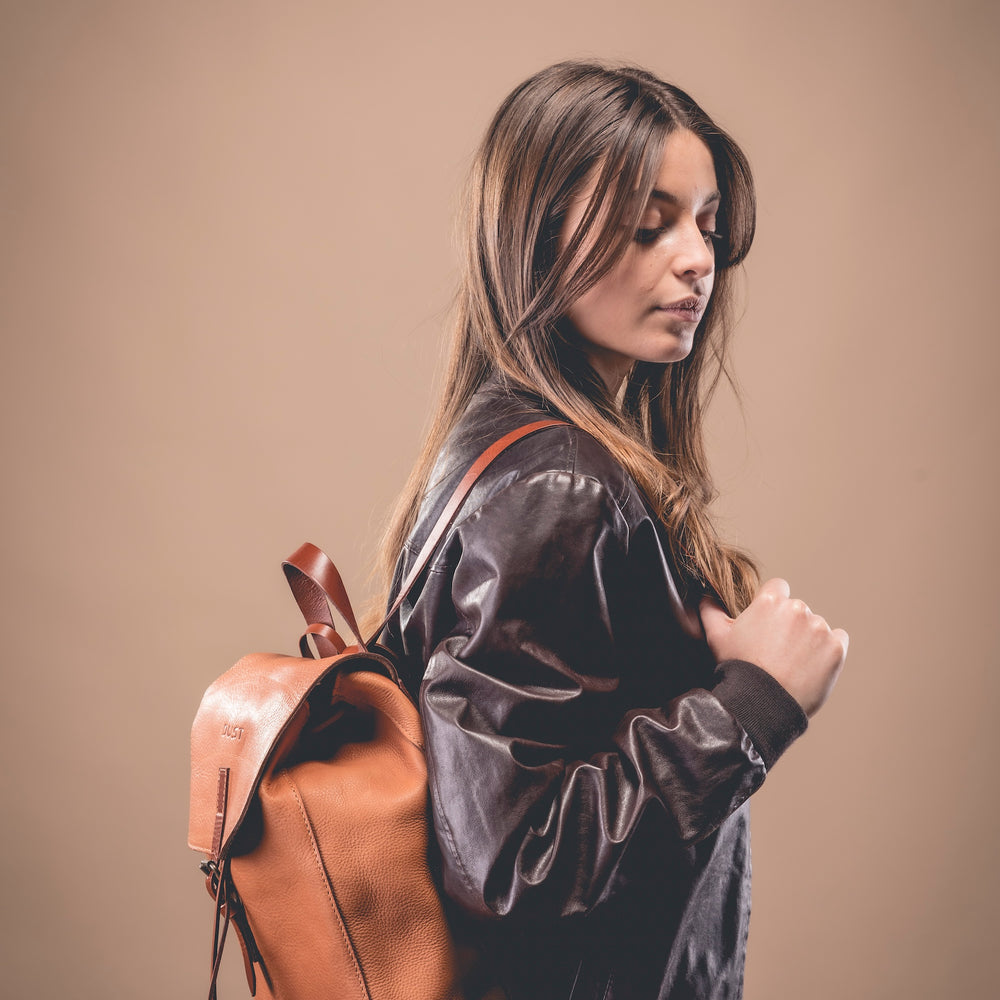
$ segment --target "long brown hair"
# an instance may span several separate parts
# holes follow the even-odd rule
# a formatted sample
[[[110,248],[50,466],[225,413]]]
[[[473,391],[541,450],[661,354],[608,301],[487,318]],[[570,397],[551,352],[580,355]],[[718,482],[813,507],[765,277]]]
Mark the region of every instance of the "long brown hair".
[[[464,214],[464,263],[448,365],[437,410],[424,448],[403,491],[382,544],[382,568],[387,589],[399,554],[412,529],[437,455],[477,389],[493,375],[542,397],[549,405],[600,441],[628,470],[667,529],[674,558],[683,571],[715,590],[733,614],[749,604],[757,583],[756,567],[748,556],[718,539],[707,510],[715,495],[704,452],[701,414],[725,368],[733,269],[748,253],[755,228],[755,195],[745,155],[685,92],[636,67],[565,61],[542,70],[517,87],[500,106],[483,139],[471,171]],[[564,318],[570,304],[605,275],[625,253],[655,183],[667,137],[678,128],[694,132],[711,150],[721,196],[714,290],[687,358],[671,364],[635,363],[618,397],[612,398]],[[558,237],[571,199],[592,174],[598,182],[583,219],[563,248]]]

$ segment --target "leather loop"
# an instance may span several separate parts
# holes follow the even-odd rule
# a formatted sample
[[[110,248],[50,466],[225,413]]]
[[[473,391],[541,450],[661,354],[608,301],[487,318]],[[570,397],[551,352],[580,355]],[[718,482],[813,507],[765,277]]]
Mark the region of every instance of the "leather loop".
[[[334,625],[329,605],[333,605],[344,620],[359,643],[364,645],[355,615],[339,572],[326,554],[316,546],[306,542],[281,564],[290,587],[307,624],[324,624],[333,629]]]
[[[320,659],[338,655],[344,651],[346,644],[338,633],[330,625],[315,623],[308,626],[299,641],[301,656]],[[315,653],[309,642],[309,636],[312,636],[315,647]]]

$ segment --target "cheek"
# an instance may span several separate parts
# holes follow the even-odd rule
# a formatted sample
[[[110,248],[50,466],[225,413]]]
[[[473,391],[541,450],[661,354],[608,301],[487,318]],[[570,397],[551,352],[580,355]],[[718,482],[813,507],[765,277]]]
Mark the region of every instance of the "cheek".
[[[607,325],[608,316],[606,303],[599,289],[594,288],[590,290],[570,307],[567,315],[571,324],[578,334],[588,340],[592,339],[602,329]]]
[[[656,268],[647,264],[646,266],[635,265],[627,267],[620,266],[606,276],[591,292],[598,292],[594,302],[600,302],[601,311],[623,316],[642,312],[648,300],[657,286],[658,272]]]
[[[589,339],[611,337],[617,331],[640,320],[648,309],[662,271],[652,258],[642,262],[633,260],[621,263],[569,307],[568,318],[578,332]]]
[[[589,334],[599,332],[601,328],[620,314],[629,298],[617,282],[609,280],[608,276],[581,296],[570,308],[568,314],[571,321],[581,333]]]

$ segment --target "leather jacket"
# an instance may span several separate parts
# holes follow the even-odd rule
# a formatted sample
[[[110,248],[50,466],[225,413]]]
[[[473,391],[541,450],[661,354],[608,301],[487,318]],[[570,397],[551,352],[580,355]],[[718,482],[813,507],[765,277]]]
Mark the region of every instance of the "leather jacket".
[[[485,975],[499,981],[511,1000],[614,1000],[740,998],[750,906],[750,858],[748,801],[780,754],[807,726],[795,700],[761,668],[738,660],[716,664],[702,637],[695,610],[700,591],[673,569],[662,529],[628,474],[596,440],[572,425],[542,430],[510,447],[484,474],[383,638],[397,653],[423,718],[441,883],[458,936],[486,954]],[[551,414],[539,401],[490,381],[479,390],[441,454],[412,534],[397,565],[397,587],[462,475],[484,449],[509,430]]]

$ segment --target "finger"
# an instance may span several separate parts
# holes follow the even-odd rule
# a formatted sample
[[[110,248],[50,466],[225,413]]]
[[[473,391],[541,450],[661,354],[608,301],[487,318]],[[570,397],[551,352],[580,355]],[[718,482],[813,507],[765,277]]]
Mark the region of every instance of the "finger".
[[[843,628],[831,629],[831,636],[835,637],[842,644],[844,656],[846,657],[849,645],[849,635]]]
[[[712,597],[706,596],[701,599],[699,608],[702,624],[707,637],[718,634],[729,627],[733,621],[722,606]]]
[[[790,595],[790,587],[787,581],[782,578],[771,578],[762,585],[758,593],[758,597],[764,595],[780,599],[787,599]]]

